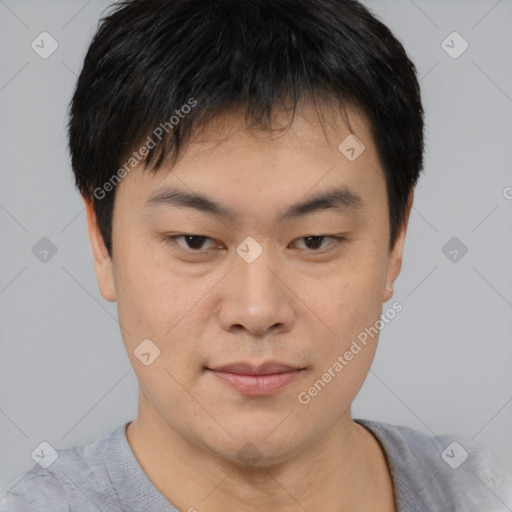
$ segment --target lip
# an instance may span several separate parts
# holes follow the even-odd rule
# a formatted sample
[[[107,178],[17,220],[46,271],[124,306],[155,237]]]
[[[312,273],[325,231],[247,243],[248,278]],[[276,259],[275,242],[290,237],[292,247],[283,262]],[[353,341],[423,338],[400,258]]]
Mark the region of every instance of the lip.
[[[241,393],[248,396],[263,396],[275,393],[297,378],[301,374],[304,369],[287,365],[279,362],[270,361],[256,366],[248,363],[235,363],[214,368],[205,368],[211,373],[224,383],[236,389]]]
[[[227,372],[242,375],[268,375],[293,371],[301,369],[300,367],[289,365],[275,361],[267,361],[258,365],[254,365],[246,362],[238,362],[212,368],[207,368],[213,371]]]

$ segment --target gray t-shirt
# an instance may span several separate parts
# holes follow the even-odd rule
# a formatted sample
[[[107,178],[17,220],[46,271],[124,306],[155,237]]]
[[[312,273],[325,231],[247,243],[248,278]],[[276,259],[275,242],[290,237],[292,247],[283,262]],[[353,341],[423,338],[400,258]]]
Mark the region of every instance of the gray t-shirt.
[[[38,464],[25,474],[9,483],[0,493],[0,512],[179,512],[158,490],[147,477],[134,455],[126,437],[125,425],[121,425],[107,436],[89,445],[67,449],[57,449],[58,458],[45,469]],[[473,442],[446,436],[439,437],[429,436],[409,428],[366,420],[354,420],[369,430],[380,442],[390,466],[397,503],[397,512],[511,512],[512,506],[510,482],[504,482],[489,466],[486,452]],[[202,509],[197,505],[198,512]]]

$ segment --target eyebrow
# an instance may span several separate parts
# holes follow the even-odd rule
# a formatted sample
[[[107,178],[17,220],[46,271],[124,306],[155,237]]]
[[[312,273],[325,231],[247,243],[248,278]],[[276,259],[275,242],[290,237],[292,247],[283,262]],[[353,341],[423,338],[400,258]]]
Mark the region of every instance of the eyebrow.
[[[292,205],[278,217],[283,220],[301,217],[319,211],[330,209],[334,209],[342,211],[351,211],[363,208],[365,204],[361,196],[347,187],[345,186],[328,190]],[[144,209],[150,209],[155,206],[180,207],[192,208],[199,211],[230,219],[237,217],[235,212],[217,202],[213,199],[198,193],[193,193],[175,188],[167,188],[153,193],[144,204]]]

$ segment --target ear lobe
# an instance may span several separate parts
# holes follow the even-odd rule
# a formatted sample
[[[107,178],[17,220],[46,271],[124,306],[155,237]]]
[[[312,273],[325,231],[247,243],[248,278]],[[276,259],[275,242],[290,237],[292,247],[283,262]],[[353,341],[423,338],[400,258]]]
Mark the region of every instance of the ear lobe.
[[[404,221],[398,233],[393,247],[389,257],[386,279],[386,287],[383,296],[383,302],[390,300],[393,295],[393,285],[400,272],[402,263],[403,251],[410,212],[412,208],[414,191],[412,191],[409,196],[404,217]]]
[[[95,271],[101,295],[107,300],[114,303],[116,299],[115,287],[112,262],[104,242],[103,237],[99,228],[96,214],[92,200],[87,199],[82,197],[85,206],[88,230],[88,234],[91,246],[93,257]]]

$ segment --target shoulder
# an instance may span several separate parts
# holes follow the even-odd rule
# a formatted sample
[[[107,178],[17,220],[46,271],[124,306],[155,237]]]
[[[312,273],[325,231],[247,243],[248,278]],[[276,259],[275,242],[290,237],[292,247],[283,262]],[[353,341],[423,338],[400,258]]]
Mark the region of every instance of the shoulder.
[[[55,476],[36,465],[29,471],[17,479],[12,481],[0,491],[0,512],[21,512],[51,510],[57,512],[66,512],[69,510],[67,502],[65,489],[60,481]]]
[[[491,468],[490,452],[473,440],[449,435],[429,435],[408,427],[389,424],[366,420],[354,420],[369,430],[381,444],[389,464],[396,491],[405,510],[410,510],[406,503],[415,504],[414,510],[430,510],[477,511],[485,510],[490,512],[507,511],[512,504],[512,482]]]
[[[96,505],[103,507],[107,506],[107,510],[117,510],[115,491],[112,485],[104,462],[107,447],[116,444],[123,427],[119,427],[107,436],[88,445],[64,449],[55,449],[50,465],[42,464],[35,464],[31,469],[21,476],[10,482],[0,490],[0,512],[39,512],[43,511],[62,512],[67,512],[71,510],[91,511],[104,510]]]

